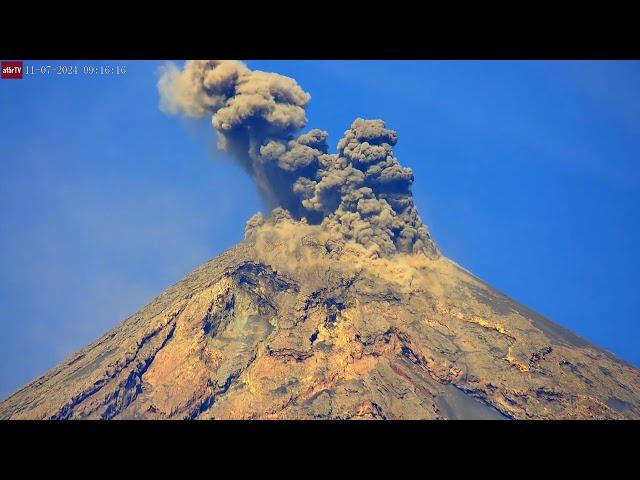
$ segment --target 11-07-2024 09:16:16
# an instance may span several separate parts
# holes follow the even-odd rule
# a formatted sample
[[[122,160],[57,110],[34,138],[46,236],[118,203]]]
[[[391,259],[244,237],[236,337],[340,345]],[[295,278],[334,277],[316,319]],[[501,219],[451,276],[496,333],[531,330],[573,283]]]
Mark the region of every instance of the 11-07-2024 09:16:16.
[[[98,66],[88,65],[81,66],[75,65],[59,65],[55,66],[49,65],[24,65],[24,75],[86,75],[90,76],[107,75],[123,75],[127,73],[127,67],[122,65],[102,65]]]

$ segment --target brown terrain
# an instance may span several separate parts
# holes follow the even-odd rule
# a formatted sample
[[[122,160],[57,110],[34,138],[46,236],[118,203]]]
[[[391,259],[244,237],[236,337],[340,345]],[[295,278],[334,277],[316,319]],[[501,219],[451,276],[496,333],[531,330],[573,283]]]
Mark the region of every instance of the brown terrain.
[[[443,256],[399,254],[385,259],[357,244],[334,238],[320,228],[285,219],[262,229],[231,250],[205,264],[107,334],[0,403],[0,418],[23,419],[623,419],[640,418],[640,370],[505,296]]]

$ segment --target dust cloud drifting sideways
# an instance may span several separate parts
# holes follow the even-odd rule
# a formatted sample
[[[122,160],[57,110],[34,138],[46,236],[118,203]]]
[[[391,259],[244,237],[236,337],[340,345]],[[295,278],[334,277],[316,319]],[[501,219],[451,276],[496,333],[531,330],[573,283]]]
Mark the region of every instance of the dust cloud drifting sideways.
[[[218,135],[218,147],[225,151],[247,172],[254,178],[260,193],[269,208],[276,209],[268,219],[257,213],[247,224],[247,234],[267,222],[276,222],[283,215],[310,225],[319,225],[327,231],[375,250],[384,257],[398,253],[420,253],[436,258],[440,253],[415,208],[411,188],[414,178],[412,170],[401,165],[392,150],[399,137],[396,132],[387,128],[383,120],[356,119],[338,143],[337,154],[328,153],[327,132],[317,129],[298,134],[307,125],[306,108],[312,98],[294,79],[274,73],[252,70],[240,61],[195,60],[186,62],[182,71],[173,64],[166,65],[158,82],[162,110],[171,114],[180,114],[194,118],[211,117],[213,126]]]

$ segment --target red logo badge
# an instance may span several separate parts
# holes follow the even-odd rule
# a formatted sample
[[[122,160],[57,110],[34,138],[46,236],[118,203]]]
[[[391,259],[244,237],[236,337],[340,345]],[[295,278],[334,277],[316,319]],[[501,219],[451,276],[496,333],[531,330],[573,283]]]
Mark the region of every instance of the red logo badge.
[[[2,61],[1,64],[2,71],[1,78],[4,79],[23,79],[23,61]]]

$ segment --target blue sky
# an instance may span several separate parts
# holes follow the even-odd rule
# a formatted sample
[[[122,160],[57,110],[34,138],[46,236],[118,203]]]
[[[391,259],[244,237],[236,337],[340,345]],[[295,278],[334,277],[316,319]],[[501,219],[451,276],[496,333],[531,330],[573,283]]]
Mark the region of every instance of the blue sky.
[[[640,366],[640,283],[636,277],[640,263],[640,62],[440,61],[248,61],[250,67],[292,76],[312,95],[308,127],[329,130],[331,149],[356,117],[381,118],[400,134],[396,153],[401,162],[415,170],[414,194],[418,208],[444,253],[502,291],[635,364]],[[162,62],[85,62],[76,65],[127,65],[126,76],[35,76],[19,81],[0,81],[0,392],[3,398],[126,318],[193,269],[242,239],[245,221],[263,206],[249,178],[217,152],[210,125],[166,116],[158,108],[156,84]]]

